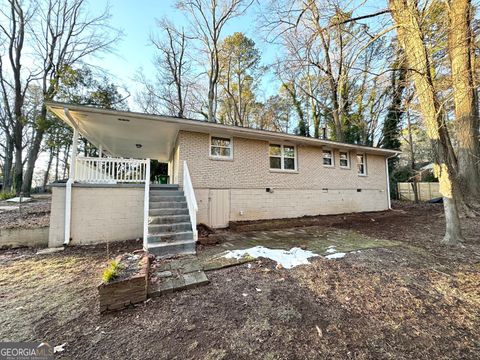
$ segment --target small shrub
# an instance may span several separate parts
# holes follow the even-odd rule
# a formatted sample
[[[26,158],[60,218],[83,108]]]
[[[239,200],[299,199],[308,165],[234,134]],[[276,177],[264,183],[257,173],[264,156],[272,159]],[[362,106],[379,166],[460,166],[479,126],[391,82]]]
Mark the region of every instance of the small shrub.
[[[0,200],[6,200],[12,198],[16,196],[15,192],[0,192]]]
[[[104,271],[102,275],[102,282],[107,283],[111,281],[117,277],[119,273],[120,267],[119,261],[113,260],[111,260],[108,265],[108,266]]]

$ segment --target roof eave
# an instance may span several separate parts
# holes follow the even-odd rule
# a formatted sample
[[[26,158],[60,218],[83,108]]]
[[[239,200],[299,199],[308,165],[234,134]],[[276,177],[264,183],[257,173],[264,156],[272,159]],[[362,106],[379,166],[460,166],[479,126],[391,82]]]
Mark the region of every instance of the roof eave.
[[[128,117],[154,121],[160,121],[178,124],[181,126],[181,130],[188,131],[197,131],[212,133],[223,131],[241,137],[264,139],[289,142],[314,146],[327,147],[332,147],[369,153],[373,153],[390,157],[400,154],[402,151],[345,143],[322,139],[313,138],[278,132],[233,126],[190,119],[179,118],[162,115],[155,115],[126,111],[110,110],[82,105],[77,105],[59,102],[48,101],[44,104],[50,109],[59,107],[75,111],[91,112],[97,114],[115,115],[121,117]]]

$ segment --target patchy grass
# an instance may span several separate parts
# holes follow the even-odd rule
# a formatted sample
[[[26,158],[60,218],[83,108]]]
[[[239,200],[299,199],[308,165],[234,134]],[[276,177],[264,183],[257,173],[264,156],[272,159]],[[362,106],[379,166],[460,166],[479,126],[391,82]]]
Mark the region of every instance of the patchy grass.
[[[13,192],[2,192],[4,191],[0,192],[0,201],[7,200],[16,196],[15,192],[11,191]]]

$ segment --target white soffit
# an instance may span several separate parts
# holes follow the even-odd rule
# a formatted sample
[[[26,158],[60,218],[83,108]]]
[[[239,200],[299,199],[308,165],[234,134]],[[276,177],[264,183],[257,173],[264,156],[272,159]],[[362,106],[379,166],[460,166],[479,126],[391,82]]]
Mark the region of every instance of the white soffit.
[[[78,126],[80,134],[85,137],[96,146],[102,145],[112,156],[131,158],[149,158],[161,161],[168,161],[177,137],[178,131],[182,130],[213,134],[214,135],[225,135],[264,140],[275,142],[282,142],[370,153],[388,156],[396,155],[398,151],[341,143],[274,132],[209,123],[202,121],[121,111],[103,109],[91,107],[51,102],[47,102],[47,108],[70,126]],[[71,124],[65,112],[66,108],[76,124]],[[138,143],[142,147],[137,147]]]

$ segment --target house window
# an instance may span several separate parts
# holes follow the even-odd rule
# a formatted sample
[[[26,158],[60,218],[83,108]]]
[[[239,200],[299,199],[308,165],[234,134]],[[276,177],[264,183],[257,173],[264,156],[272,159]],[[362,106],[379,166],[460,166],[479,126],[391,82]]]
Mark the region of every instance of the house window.
[[[284,170],[296,170],[295,147],[292,145],[284,145],[270,144],[269,148],[270,166],[271,169]]]
[[[326,166],[334,166],[333,150],[323,150],[323,165]]]
[[[347,152],[339,152],[339,155],[340,161],[339,161],[341,169],[342,168],[350,168],[349,157],[349,153]]]
[[[211,138],[210,145],[210,154],[212,157],[219,158],[231,159],[233,157],[232,140],[231,138],[220,137],[216,137],[212,136]]]
[[[365,176],[366,174],[366,159],[365,154],[357,154],[357,169],[358,175],[362,175]]]

